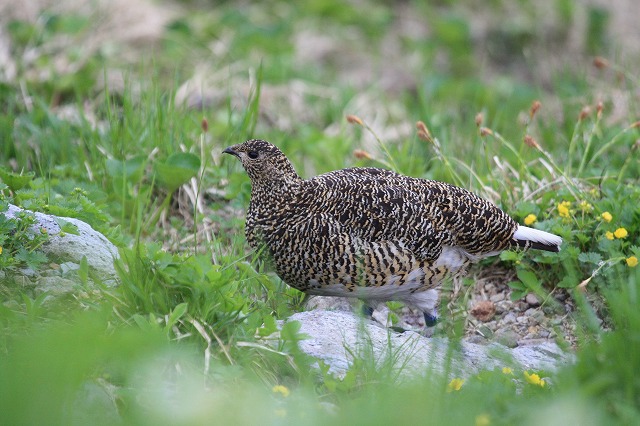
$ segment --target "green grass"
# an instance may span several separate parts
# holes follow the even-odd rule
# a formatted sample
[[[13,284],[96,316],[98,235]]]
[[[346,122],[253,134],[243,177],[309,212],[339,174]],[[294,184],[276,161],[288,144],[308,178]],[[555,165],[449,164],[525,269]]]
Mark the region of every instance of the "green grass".
[[[95,51],[47,49],[59,37],[86,37],[92,18],[45,11],[37,22],[13,21],[6,25],[18,65],[16,79],[0,85],[0,213],[9,201],[31,210],[81,218],[121,247],[116,289],[97,283],[81,292],[55,298],[33,291],[16,272],[26,266],[45,267],[51,263],[38,249],[48,237],[27,232],[28,219],[0,222],[0,424],[346,424],[634,424],[640,416],[640,389],[634,373],[640,369],[639,267],[631,266],[640,255],[640,228],[637,103],[632,97],[621,115],[613,93],[638,91],[637,66],[610,61],[604,70],[592,70],[589,60],[557,73],[543,84],[518,73],[499,73],[477,59],[469,15],[443,1],[437,6],[411,4],[413,13],[429,22],[433,33],[420,37],[401,36],[396,48],[416,80],[411,90],[389,90],[345,78],[345,69],[357,64],[336,62],[335,57],[354,57],[374,70],[389,60],[381,50],[400,10],[386,3],[374,2],[365,10],[334,1],[315,0],[298,6],[276,1],[201,7],[195,2],[183,2],[184,10],[164,30],[153,51],[134,62],[114,54],[122,47]],[[223,159],[220,151],[251,136],[276,142],[304,177],[348,166],[378,166],[461,185],[495,201],[520,222],[535,214],[533,226],[562,235],[566,242],[560,254],[508,252],[480,266],[497,263],[515,270],[519,280],[509,283],[516,297],[533,291],[548,305],[555,303],[551,293],[566,292],[576,305],[576,363],[555,373],[537,372],[547,381],[544,387],[527,382],[523,371],[486,371],[468,378],[458,391],[448,389],[451,378],[431,373],[400,383],[388,365],[376,366],[362,353],[344,378],[335,378],[298,350],[298,324],[288,323],[279,332],[275,322],[303,309],[302,295],[279,280],[247,246],[241,230],[250,192],[249,179],[236,163]],[[524,2],[522,28],[505,24],[498,29],[504,63],[528,60],[522,53],[540,49],[535,2]],[[190,109],[174,103],[181,84],[203,63],[216,78],[207,84],[223,94],[207,105]],[[328,33],[340,40],[334,59],[300,62],[294,41],[305,29]],[[590,15],[599,32],[589,35],[589,49],[604,49],[607,20],[601,11]],[[83,62],[79,70],[39,79],[32,70],[51,72],[60,59]],[[112,70],[124,71],[124,88],[103,88],[97,83]],[[556,7],[568,23],[574,13],[572,2],[560,1]],[[456,318],[445,318],[444,331],[459,329]],[[33,63],[24,59],[35,47],[41,56]],[[361,118],[363,125],[346,121],[349,113]],[[489,13],[501,14],[500,5],[491,3]],[[539,72],[545,64],[527,64]],[[86,285],[82,271],[75,278]]]

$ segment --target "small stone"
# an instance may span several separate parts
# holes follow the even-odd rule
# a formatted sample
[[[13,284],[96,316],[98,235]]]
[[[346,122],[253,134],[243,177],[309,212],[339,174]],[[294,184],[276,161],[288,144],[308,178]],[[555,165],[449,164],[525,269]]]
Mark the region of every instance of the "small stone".
[[[532,308],[530,308],[525,312],[525,316],[529,317],[529,322],[533,324],[537,324],[542,322],[544,319],[544,314],[541,310]]]
[[[501,292],[502,293],[493,294],[495,295],[490,296],[489,300],[494,303],[499,302],[505,299],[505,294]]]
[[[505,315],[502,321],[504,325],[505,324],[512,324],[516,322],[516,315],[510,312]]]
[[[566,300],[568,296],[568,294],[563,292],[559,292],[561,293],[556,293],[554,297],[555,297],[556,300],[561,301],[561,302]]]
[[[549,331],[545,329],[540,329],[538,333],[541,338],[549,338],[550,334],[550,332]]]
[[[481,336],[486,339],[488,339],[492,338],[494,334],[492,330],[487,326],[480,326],[477,331],[477,333]]]
[[[40,277],[36,283],[36,291],[43,293],[47,292],[52,295],[61,295],[69,293],[75,290],[79,286],[75,282],[65,278],[59,277]]]
[[[540,302],[537,296],[533,293],[528,293],[525,299],[525,301],[531,306],[539,306],[540,304]]]
[[[504,300],[497,303],[496,304],[496,313],[500,314],[506,312],[511,312],[512,308],[512,302],[511,302],[507,300]]]
[[[524,316],[520,316],[516,318],[516,322],[520,324],[524,324],[528,322],[528,317]]]
[[[31,268],[21,268],[23,269],[19,269],[19,273],[24,276],[29,277],[35,277],[36,275],[36,271]]]
[[[494,340],[499,343],[509,348],[513,348],[518,346],[518,341],[519,337],[517,333],[510,329],[502,329],[496,331]]]
[[[466,340],[471,343],[483,345],[487,344],[487,339],[481,335],[471,335],[473,336],[469,336]]]
[[[560,318],[552,318],[550,321],[552,325],[557,326],[561,325],[562,323],[562,319]]]
[[[76,263],[72,262],[64,262],[59,265],[61,271],[63,275],[67,274],[72,271],[75,271],[80,269],[80,265]]]
[[[495,315],[496,311],[494,303],[488,300],[483,300],[476,303],[472,308],[470,312],[474,317],[483,322],[487,322],[491,320]]]

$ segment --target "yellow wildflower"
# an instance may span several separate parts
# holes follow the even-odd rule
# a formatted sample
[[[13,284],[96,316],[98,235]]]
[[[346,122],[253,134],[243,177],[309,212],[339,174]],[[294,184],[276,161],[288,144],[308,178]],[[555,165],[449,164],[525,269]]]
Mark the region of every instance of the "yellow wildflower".
[[[3,250],[2,246],[1,248],[0,246],[0,256],[2,254]]]
[[[451,380],[452,381],[448,384],[447,391],[450,392],[456,390],[454,391],[459,391],[464,383],[464,379],[459,378],[455,378]]]
[[[524,218],[524,224],[528,226],[534,223],[537,219],[536,215],[532,214],[530,214]]]
[[[630,256],[630,257],[626,259],[626,262],[629,267],[634,267],[638,265],[638,260],[636,256]]]
[[[601,215],[601,216],[604,221],[608,223],[612,221],[613,218],[610,212],[606,211]]]
[[[512,375],[513,374],[513,370],[511,368],[507,367],[503,367],[502,370],[503,373],[508,375]]]
[[[583,201],[580,202],[580,209],[586,212],[591,211],[593,208],[593,206],[589,203],[588,202],[583,200]]]
[[[620,239],[624,238],[628,236],[628,233],[626,229],[624,228],[619,228],[614,231],[614,236],[619,239]]]
[[[614,238],[614,234],[612,232],[608,231],[605,234],[606,238],[609,240],[613,240]]]
[[[489,415],[487,414],[480,414],[476,416],[475,421],[475,425],[478,426],[488,426],[491,424]]]
[[[526,370],[524,373],[525,378],[528,383],[542,387],[544,387],[546,383],[545,383],[544,379],[541,379],[539,375],[535,373],[531,374],[529,374]]]
[[[274,393],[278,393],[282,395],[284,398],[288,397],[290,393],[289,389],[285,386],[281,385],[277,385],[273,386],[272,390]]]
[[[561,201],[563,202],[559,203],[557,207],[559,215],[564,218],[568,218],[570,217],[570,213],[569,208],[571,204],[569,201]]]

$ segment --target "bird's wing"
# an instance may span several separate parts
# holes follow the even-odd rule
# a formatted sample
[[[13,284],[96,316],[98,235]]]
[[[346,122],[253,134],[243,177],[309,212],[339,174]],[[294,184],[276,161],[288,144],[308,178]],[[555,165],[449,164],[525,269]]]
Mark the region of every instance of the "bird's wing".
[[[387,239],[400,241],[423,259],[436,259],[440,254],[443,246],[457,247],[474,256],[501,250],[509,245],[517,225],[509,216],[493,204],[464,189],[440,182],[406,177],[387,170],[367,168],[341,170],[316,177],[310,181],[318,188],[317,193],[322,194],[318,199],[329,205],[340,222],[348,226],[364,238],[378,241]]]
[[[413,252],[418,257],[425,260],[434,260],[438,258],[444,245],[452,241],[452,236],[447,228],[437,225],[442,222],[441,213],[437,208],[431,209],[423,201],[421,195],[401,181],[393,178],[402,176],[384,170],[374,169],[346,169],[319,176],[307,182],[308,188],[302,193],[313,193],[312,205],[330,214],[346,229],[357,237],[369,242],[382,243],[388,242],[402,246]]]

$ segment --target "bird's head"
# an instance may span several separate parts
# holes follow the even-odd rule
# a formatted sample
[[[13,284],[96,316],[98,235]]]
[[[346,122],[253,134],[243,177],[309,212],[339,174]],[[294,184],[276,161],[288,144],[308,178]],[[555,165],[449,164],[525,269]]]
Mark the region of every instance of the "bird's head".
[[[255,139],[251,139],[243,143],[231,146],[225,149],[223,153],[231,154],[239,158],[243,166],[253,183],[265,183],[279,181],[295,181],[301,179],[298,175],[290,162],[280,149],[267,141]]]

